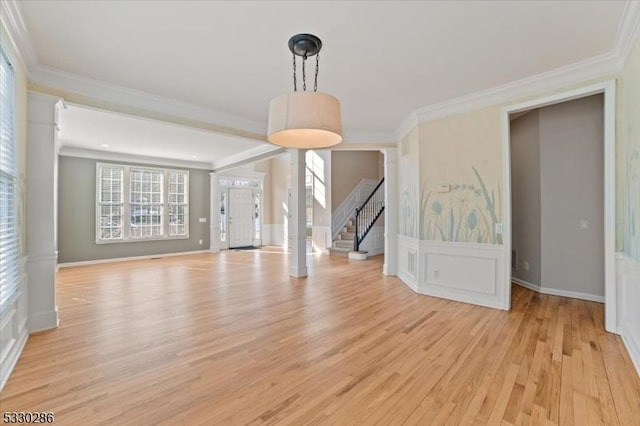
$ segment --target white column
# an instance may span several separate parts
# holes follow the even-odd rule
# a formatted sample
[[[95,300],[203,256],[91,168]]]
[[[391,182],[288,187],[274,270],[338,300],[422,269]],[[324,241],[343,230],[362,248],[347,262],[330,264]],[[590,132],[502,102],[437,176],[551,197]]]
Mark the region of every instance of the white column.
[[[386,148],[382,151],[384,155],[385,201],[384,259],[383,274],[388,275],[396,275],[397,271],[397,258],[398,252],[397,247],[399,199],[398,198],[398,180],[397,157],[397,148]]]
[[[28,304],[28,328],[30,333],[58,327],[58,318],[56,299],[57,235],[57,175],[58,159],[56,135],[57,131],[57,110],[62,98],[29,92],[28,97],[28,127],[26,189],[26,233]]]
[[[209,217],[210,225],[210,245],[209,252],[220,252],[220,196],[219,177],[216,173],[212,172],[210,174],[210,219]]]
[[[290,149],[291,188],[288,195],[288,243],[289,251],[289,275],[296,277],[302,277],[307,276],[306,255],[306,216],[305,195],[306,191],[305,184],[305,150],[299,149]]]

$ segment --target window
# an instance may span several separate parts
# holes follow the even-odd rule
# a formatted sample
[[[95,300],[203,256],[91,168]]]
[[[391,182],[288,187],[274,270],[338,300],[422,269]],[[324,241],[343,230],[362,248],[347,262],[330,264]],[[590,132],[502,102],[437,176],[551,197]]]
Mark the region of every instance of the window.
[[[19,232],[17,204],[18,200],[16,145],[14,127],[15,101],[14,71],[4,52],[0,48],[0,204],[0,314],[5,312],[18,292],[20,276],[19,269]]]
[[[103,166],[100,171],[100,187],[98,193],[99,198],[98,203],[99,217],[99,239],[104,240],[114,240],[121,239],[123,235],[122,228],[123,198],[123,171],[121,167],[115,167]]]
[[[100,243],[172,238],[188,238],[188,187],[189,175],[187,171],[97,163],[98,186],[97,197],[97,229],[96,242]]]
[[[226,221],[227,201],[227,192],[223,190],[220,194],[220,239],[222,242],[226,241],[226,227],[227,219]]]

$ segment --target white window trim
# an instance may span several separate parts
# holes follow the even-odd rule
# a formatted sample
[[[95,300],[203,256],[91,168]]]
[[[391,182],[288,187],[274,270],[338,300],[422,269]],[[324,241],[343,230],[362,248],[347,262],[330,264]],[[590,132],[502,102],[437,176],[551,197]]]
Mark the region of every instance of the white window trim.
[[[190,239],[190,226],[189,222],[190,204],[190,174],[189,170],[130,165],[114,163],[110,163],[96,162],[95,203],[95,244],[110,244],[157,241],[178,240]],[[162,236],[142,237],[132,237],[130,234],[130,217],[131,213],[130,188],[130,173],[131,169],[140,170],[163,171],[162,194]],[[122,198],[122,237],[118,239],[100,239],[100,221],[101,217],[100,206],[100,186],[101,182],[100,171],[102,167],[119,167],[123,169]],[[186,235],[169,235],[169,199],[168,195],[169,191],[169,175],[174,172],[186,174],[185,189],[186,200],[185,207],[185,221]]]
[[[22,235],[21,220],[22,208],[21,201],[23,193],[23,188],[20,178],[22,172],[19,158],[19,152],[20,148],[17,139],[17,121],[16,104],[17,100],[16,93],[16,75],[14,66],[12,64],[14,60],[5,49],[0,46],[0,52],[7,64],[11,72],[10,76],[12,85],[8,93],[4,94],[11,97],[11,127],[13,150],[14,155],[13,162],[13,174],[8,175],[13,179],[12,188],[14,200],[13,201],[14,232],[16,257],[15,264],[9,266],[14,269],[15,277],[15,285],[7,286],[4,290],[9,290],[10,294],[0,305],[0,329],[12,314],[15,308],[15,302],[20,299],[22,292],[22,281],[24,272],[24,260],[22,252]]]

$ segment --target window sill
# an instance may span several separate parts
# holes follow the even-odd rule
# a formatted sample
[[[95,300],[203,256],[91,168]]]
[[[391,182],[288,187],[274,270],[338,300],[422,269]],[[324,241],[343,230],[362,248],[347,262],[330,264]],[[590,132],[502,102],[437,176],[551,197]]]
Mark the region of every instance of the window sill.
[[[136,243],[139,242],[153,242],[164,241],[183,240],[190,239],[189,235],[184,236],[167,236],[163,237],[141,238],[134,238],[111,240],[96,240],[95,243],[99,245],[106,244]]]

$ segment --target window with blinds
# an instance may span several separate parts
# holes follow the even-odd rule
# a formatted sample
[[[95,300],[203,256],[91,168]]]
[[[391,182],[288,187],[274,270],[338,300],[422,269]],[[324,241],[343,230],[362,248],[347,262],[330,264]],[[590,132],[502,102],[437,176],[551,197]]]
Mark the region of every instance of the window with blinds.
[[[188,203],[189,171],[163,169],[101,163],[97,163],[97,192],[96,242],[100,243],[172,238],[189,238]]]
[[[20,276],[19,259],[19,232],[18,211],[17,162],[14,124],[15,114],[15,93],[14,70],[4,52],[0,48],[0,314],[4,313],[18,292]]]
[[[162,188],[163,184],[163,170],[131,169],[130,174],[130,234],[132,238],[149,237],[158,237],[163,235],[163,222],[162,218],[163,206]]]
[[[169,210],[169,235],[174,236],[183,236],[187,234],[188,212],[188,206],[186,194],[188,193],[188,175],[184,172],[171,171],[169,175],[168,206]]]
[[[99,172],[98,204],[99,222],[99,239],[107,241],[110,240],[118,240],[123,238],[123,168],[118,166],[103,166]]]

